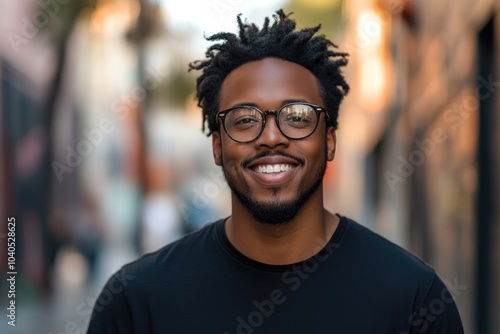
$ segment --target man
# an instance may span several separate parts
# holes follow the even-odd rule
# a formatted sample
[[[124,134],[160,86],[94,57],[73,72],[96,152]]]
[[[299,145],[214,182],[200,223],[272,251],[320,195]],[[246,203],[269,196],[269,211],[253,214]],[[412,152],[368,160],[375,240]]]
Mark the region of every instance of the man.
[[[314,36],[320,26],[295,32],[295,22],[279,10],[272,25],[267,18],[262,29],[238,20],[240,34],[220,33],[207,39],[220,42],[209,48],[206,60],[192,63],[190,68],[203,71],[197,82],[197,96],[212,139],[215,164],[221,166],[232,193],[232,214],[124,267],[110,279],[96,303],[88,333],[426,333],[463,333],[460,318],[452,297],[433,269],[417,258],[353,221],[325,210],[323,206],[322,181],[327,163],[335,158],[338,107],[349,88],[339,68],[347,64],[346,54],[329,49],[334,45],[323,36]]]

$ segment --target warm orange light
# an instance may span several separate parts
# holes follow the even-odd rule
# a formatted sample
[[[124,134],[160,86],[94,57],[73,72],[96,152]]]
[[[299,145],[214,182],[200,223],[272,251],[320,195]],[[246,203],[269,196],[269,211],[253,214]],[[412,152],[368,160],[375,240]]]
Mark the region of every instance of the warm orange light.
[[[370,9],[364,9],[358,17],[357,31],[359,47],[359,64],[358,77],[359,87],[362,104],[371,112],[379,112],[383,109],[387,100],[388,84],[388,61],[384,43],[384,37],[387,33],[387,24],[378,13]]]
[[[365,46],[376,45],[380,43],[382,38],[383,28],[383,22],[380,16],[373,11],[369,10],[364,10],[360,15],[358,21],[357,34],[358,32],[358,40],[361,45],[359,46]]]
[[[92,30],[106,33],[112,31],[124,31],[131,23],[136,21],[138,17],[140,8],[138,3],[135,1],[122,1],[120,2],[106,2],[96,8],[96,9],[93,13],[90,21]]]
[[[387,85],[386,70],[383,62],[380,57],[374,56],[376,57],[364,59],[361,68],[362,68],[361,72],[360,89],[363,100],[368,106],[369,104],[373,110],[380,110],[385,99],[385,88]]]

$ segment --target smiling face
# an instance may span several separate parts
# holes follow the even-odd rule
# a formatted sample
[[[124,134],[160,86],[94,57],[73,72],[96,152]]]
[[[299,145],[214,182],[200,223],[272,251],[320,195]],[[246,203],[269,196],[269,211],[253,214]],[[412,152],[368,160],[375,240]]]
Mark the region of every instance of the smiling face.
[[[237,209],[247,210],[255,220],[263,223],[282,224],[291,220],[308,201],[322,201],[322,189],[321,185],[327,162],[333,160],[335,149],[335,132],[333,128],[326,128],[325,114],[321,112],[319,123],[315,132],[307,138],[296,140],[285,138],[278,129],[273,115],[268,115],[265,127],[260,137],[249,143],[234,142],[220,126],[220,132],[213,132],[213,150],[216,163],[222,167],[233,195],[233,212],[233,217],[238,215]],[[272,109],[277,110],[287,103],[299,101],[324,106],[317,80],[309,70],[295,63],[275,58],[266,58],[262,60],[248,62],[232,71],[225,79],[220,90],[219,112],[239,105],[253,105],[263,111]]]

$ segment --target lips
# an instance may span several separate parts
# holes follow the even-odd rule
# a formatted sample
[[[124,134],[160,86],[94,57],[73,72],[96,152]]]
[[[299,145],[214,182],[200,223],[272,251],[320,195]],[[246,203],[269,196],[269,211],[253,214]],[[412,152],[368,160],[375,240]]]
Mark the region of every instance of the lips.
[[[257,182],[267,186],[276,186],[284,183],[293,178],[298,167],[303,165],[303,160],[284,153],[277,153],[271,154],[268,152],[264,152],[246,161],[244,166],[252,171],[251,175]]]
[[[303,159],[294,156],[280,151],[274,153],[268,152],[263,152],[251,158],[244,161],[242,166],[245,168],[254,168],[258,166],[266,166],[264,167],[272,166],[274,171],[274,165],[282,165],[295,167],[296,166],[303,166],[305,162]]]

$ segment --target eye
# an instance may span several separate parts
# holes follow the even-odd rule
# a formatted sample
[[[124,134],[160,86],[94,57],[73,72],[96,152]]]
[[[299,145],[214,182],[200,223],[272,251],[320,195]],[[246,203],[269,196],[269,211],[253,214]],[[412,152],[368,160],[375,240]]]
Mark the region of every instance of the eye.
[[[261,121],[261,117],[259,112],[254,108],[248,107],[240,108],[232,110],[227,116],[228,125],[235,128],[240,129],[245,129],[257,125]]]
[[[299,115],[287,115],[286,119],[284,120],[287,121],[296,123],[299,122],[310,122],[311,120],[309,116]]]
[[[315,112],[310,106],[306,105],[302,105],[298,104],[299,105],[291,105],[284,108],[281,116],[281,120],[292,126],[297,127],[297,126],[302,127],[308,126],[310,124],[315,122],[316,116]]]
[[[243,116],[236,119],[233,122],[234,125],[251,124],[249,123],[259,122],[259,121],[256,117],[250,116]]]

